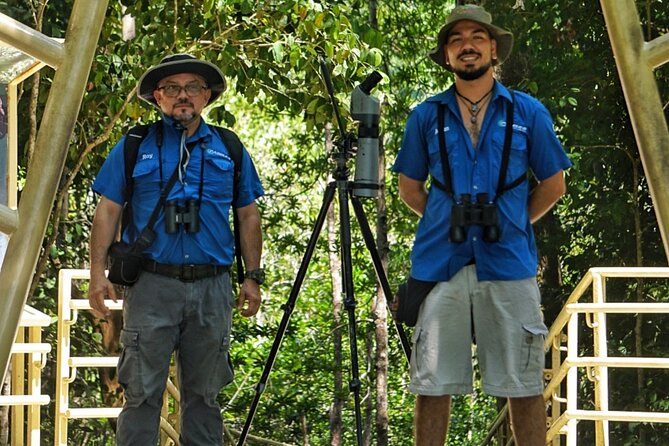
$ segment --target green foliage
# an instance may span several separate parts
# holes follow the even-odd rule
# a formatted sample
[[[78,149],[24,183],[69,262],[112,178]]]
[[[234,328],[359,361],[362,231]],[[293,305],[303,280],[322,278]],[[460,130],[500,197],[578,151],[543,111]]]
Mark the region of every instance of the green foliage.
[[[228,426],[242,426],[272,345],[318,213],[333,165],[324,143],[326,123],[334,123],[333,108],[322,78],[320,56],[331,70],[336,99],[348,130],[354,127],[348,116],[349,93],[374,68],[385,77],[374,93],[383,100],[381,125],[387,172],[400,146],[407,113],[414,105],[451,84],[453,77],[424,56],[435,45],[437,32],[454,1],[429,2],[392,0],[376,3],[376,17],[368,17],[370,3],[359,0],[322,1],[312,0],[182,0],[171,2],[129,1],[111,1],[72,141],[66,171],[43,251],[44,267],[29,303],[55,317],[58,269],[87,267],[87,245],[95,201],[89,188],[108,151],[133,122],[156,120],[158,114],[132,95],[142,72],[169,53],[189,52],[220,65],[230,89],[206,112],[209,121],[233,127],[252,153],[268,195],[261,201],[265,241],[264,260],[269,278],[261,315],[251,320],[235,317],[233,355],[237,378],[219,397]],[[497,23],[513,31],[516,37],[512,57],[502,66],[501,79],[506,85],[535,95],[548,107],[574,167],[568,172],[568,192],[553,212],[535,226],[542,260],[542,287],[547,323],[551,323],[565,299],[590,266],[666,265],[652,204],[598,2],[579,0],[524,0],[525,9],[512,9],[513,2],[485,2]],[[344,444],[354,444],[353,399],[347,388],[350,364],[346,314],[334,321],[328,253],[341,247],[328,245],[325,228],[320,236],[253,425],[253,434],[302,445],[306,429],[312,445],[329,442],[329,412],[335,395],[344,398]],[[356,221],[352,224],[358,350],[363,391],[374,399],[376,371],[367,354],[375,328],[371,308],[376,287],[375,276]],[[413,236],[418,220],[399,199],[395,175],[386,176],[390,282],[394,289],[408,274]],[[388,390],[391,445],[405,445],[411,441],[413,397],[406,390],[408,379],[406,360],[391,326]],[[643,402],[653,410],[667,410],[669,384],[663,374],[623,372],[611,374],[612,408],[634,408]],[[452,444],[470,445],[482,439],[495,414],[494,401],[479,392],[456,400],[449,437]],[[662,426],[612,424],[611,444],[667,444],[669,433]],[[641,347],[649,357],[666,354],[666,321],[645,316],[641,321]],[[648,0],[639,3],[645,35],[650,39],[667,32],[669,17],[664,1]],[[666,301],[666,284],[646,281],[609,288],[624,301]],[[610,355],[633,354],[637,345],[635,320],[612,318]],[[54,37],[64,37],[73,0],[46,3],[43,32]],[[103,419],[77,424],[75,444],[109,444],[112,430]],[[100,379],[90,372],[73,383],[81,405],[102,405]],[[32,27],[39,1],[0,0],[2,12]],[[72,348],[81,353],[99,351],[99,330],[92,325],[75,338]],[[338,370],[332,347],[335,330],[343,333],[343,389],[336,389],[333,377]],[[54,71],[44,69],[36,113],[40,118]],[[125,42],[121,37],[123,14],[135,16],[136,38]],[[660,94],[666,104],[669,94],[669,73],[665,67],[655,70]],[[52,361],[45,370],[45,392],[54,395],[55,370]],[[582,422],[578,440],[594,445],[593,425]],[[27,117],[31,83],[24,83],[19,113]],[[586,407],[592,400],[592,388],[585,377],[581,383]],[[19,147],[28,147],[28,127],[20,124]],[[27,153],[19,153],[21,182],[28,167]],[[376,206],[372,200],[363,204],[372,225]],[[44,337],[55,346],[55,323]],[[45,432],[52,428],[53,416],[46,416]],[[85,297],[84,284],[75,291]]]
[[[555,225],[545,232],[546,217],[537,226],[540,252],[553,252],[554,246],[560,246],[557,255],[562,283],[544,284],[543,295],[555,298],[545,302],[547,321],[553,320],[567,296],[589,267],[596,266],[648,266],[667,265],[632,129],[598,2],[572,1],[534,1],[525,3],[525,11],[512,11],[495,5],[494,16],[502,16],[508,27],[518,31],[514,52],[503,68],[503,78],[507,83],[537,95],[553,114],[559,135],[574,165],[567,176],[568,192],[554,212]],[[611,317],[608,324],[611,356],[665,356],[666,350],[660,345],[652,346],[656,331],[664,329],[662,321],[640,315],[635,317]],[[610,370],[610,408],[623,410],[647,406],[648,392],[657,398],[656,389],[665,387],[662,374],[632,370]],[[667,431],[658,425],[635,425],[622,423],[612,425],[610,442],[624,444],[661,444],[667,442]],[[648,39],[666,32],[669,16],[659,1],[639,2],[642,24]],[[611,284],[607,290],[610,296],[622,296],[621,301],[649,300],[666,293],[666,285],[642,281],[627,289],[616,290]],[[579,442],[594,443],[593,423],[583,423],[579,430]],[[658,85],[665,103],[669,96],[666,70],[657,70]],[[582,386],[586,399],[583,403],[588,408],[587,394],[592,396],[592,387],[584,376]],[[643,344],[643,352],[636,352],[635,341]],[[641,332],[634,334],[637,318],[640,322]],[[647,6],[653,12],[648,15],[642,13]],[[589,330],[585,334],[584,346],[591,334]]]

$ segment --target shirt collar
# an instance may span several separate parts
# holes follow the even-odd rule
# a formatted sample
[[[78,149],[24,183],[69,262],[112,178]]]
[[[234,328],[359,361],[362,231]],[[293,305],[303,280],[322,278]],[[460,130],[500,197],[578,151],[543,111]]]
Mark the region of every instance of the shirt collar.
[[[212,134],[210,127],[206,123],[201,117],[199,125],[196,131],[192,135],[187,138],[187,141],[190,142],[198,141],[202,139],[211,138]],[[173,134],[180,137],[181,133],[176,127],[176,121],[172,118],[163,114],[162,118],[166,132],[169,134],[173,132]]]
[[[512,101],[511,93],[510,92],[506,87],[496,80],[495,81],[495,85],[493,91],[493,95],[491,100],[495,101],[497,98],[501,97],[505,98],[508,102]]]
[[[444,104],[454,104],[457,102],[455,88],[455,84],[454,84],[446,90],[438,94],[431,97],[426,100],[428,102],[440,102]],[[506,98],[506,100],[511,101],[511,95],[509,91],[506,87],[496,80],[494,80],[494,83],[491,101],[495,101],[500,97]]]

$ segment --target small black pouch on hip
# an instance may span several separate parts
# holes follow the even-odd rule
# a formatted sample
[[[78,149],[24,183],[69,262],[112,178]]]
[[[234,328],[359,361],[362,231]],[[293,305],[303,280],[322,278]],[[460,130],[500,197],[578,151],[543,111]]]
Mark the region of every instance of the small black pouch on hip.
[[[415,326],[417,320],[419,309],[425,298],[438,282],[422,281],[409,277],[408,281],[401,284],[396,295],[396,299],[399,299],[399,303],[395,317],[396,320],[403,323],[408,326]]]
[[[135,246],[124,242],[113,242],[108,251],[108,259],[109,263],[108,274],[108,279],[114,284],[126,286],[131,286],[138,280],[142,270],[143,257],[137,250]]]

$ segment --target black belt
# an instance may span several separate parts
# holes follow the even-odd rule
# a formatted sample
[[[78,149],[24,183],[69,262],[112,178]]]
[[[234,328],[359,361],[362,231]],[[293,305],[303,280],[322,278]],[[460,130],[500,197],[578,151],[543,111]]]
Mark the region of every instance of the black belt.
[[[191,282],[195,280],[216,276],[229,271],[231,266],[225,265],[204,265],[186,264],[182,265],[174,264],[162,264],[146,258],[143,263],[143,270],[187,282]]]

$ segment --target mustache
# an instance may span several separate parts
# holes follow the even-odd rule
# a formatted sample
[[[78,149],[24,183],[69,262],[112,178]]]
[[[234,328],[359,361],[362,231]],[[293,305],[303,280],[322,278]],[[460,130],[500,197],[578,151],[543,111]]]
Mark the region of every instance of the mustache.
[[[173,105],[176,107],[181,105],[185,105],[193,107],[193,103],[187,99],[181,99]]]
[[[458,58],[468,55],[474,55],[481,56],[481,54],[473,49],[464,49],[458,56]]]

